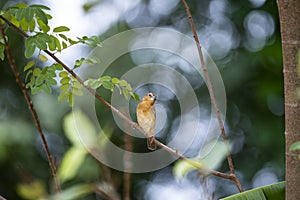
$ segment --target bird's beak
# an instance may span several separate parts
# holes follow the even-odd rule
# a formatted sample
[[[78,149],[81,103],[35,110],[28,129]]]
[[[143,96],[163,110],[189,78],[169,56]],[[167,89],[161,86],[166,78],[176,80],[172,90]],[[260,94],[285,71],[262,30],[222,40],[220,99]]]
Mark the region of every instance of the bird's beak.
[[[157,97],[154,95],[153,98],[154,102],[155,101]]]

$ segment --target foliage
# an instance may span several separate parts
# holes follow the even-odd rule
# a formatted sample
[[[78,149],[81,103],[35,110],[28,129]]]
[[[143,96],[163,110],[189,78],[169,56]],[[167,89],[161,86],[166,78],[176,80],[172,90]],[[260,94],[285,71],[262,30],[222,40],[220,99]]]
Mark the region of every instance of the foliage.
[[[117,87],[119,90],[120,95],[123,94],[127,100],[128,98],[129,100],[129,96],[133,98],[135,100],[139,100],[139,96],[133,92],[132,91],[131,85],[125,80],[120,80],[117,78],[112,78],[109,76],[104,76],[97,79],[89,79],[84,82],[85,85],[89,85],[91,88],[96,89],[102,86],[106,89],[111,91],[112,92],[113,92],[115,87]]]
[[[20,3],[10,7],[5,10],[2,15],[23,31],[29,33],[25,42],[25,57],[30,59],[38,48],[38,57],[43,62],[47,62],[48,58],[40,52],[44,51],[48,51],[54,54],[59,53],[68,48],[76,44],[83,44],[93,48],[101,45],[99,37],[95,36],[87,37],[89,36],[77,37],[75,40],[68,37],[63,33],[71,30],[65,26],[59,26],[52,29],[47,22],[53,18],[47,11],[51,11],[49,7],[42,5],[28,5],[24,3]],[[42,90],[48,94],[52,94],[52,87],[58,85],[56,80],[58,72],[60,79],[60,84],[59,88],[61,92],[57,99],[60,101],[68,101],[71,106],[73,102],[73,95],[81,96],[83,93],[81,83],[74,77],[66,71],[64,71],[64,67],[58,63],[54,63],[50,66],[46,66],[41,69],[37,66],[37,62],[30,61],[24,66],[24,70],[26,73],[26,88],[30,88],[32,94],[37,94]],[[115,86],[119,88],[121,94],[123,94],[127,100],[131,95],[135,100],[139,98],[132,90],[131,86],[127,81],[116,78],[111,78],[107,76],[98,78],[98,82],[100,81],[102,86],[112,92]],[[96,58],[81,58],[76,60],[73,69],[78,68],[84,64],[95,64],[99,62]],[[4,61],[4,44],[2,38],[0,41],[0,59]],[[88,80],[85,85],[87,86],[93,80]],[[97,87],[91,87],[95,89]]]
[[[277,200],[284,200],[285,198],[285,182],[281,182],[277,183],[265,186],[258,188],[253,189],[248,191],[237,194],[224,198],[220,199],[223,200],[251,200],[249,199],[262,200],[268,199]]]
[[[290,146],[289,151],[300,151],[300,141],[294,143]],[[300,154],[298,154],[298,159],[300,159]]]
[[[203,157],[200,155],[194,158],[189,159],[192,161],[187,161],[183,160],[177,161],[173,169],[174,174],[176,178],[180,179],[187,175],[190,171],[198,169],[193,165],[189,162],[194,162],[198,164],[200,168],[200,170],[204,173],[209,173],[210,170],[215,170],[219,168],[223,161],[226,157],[227,153],[225,144],[221,141],[215,140],[210,141],[212,142],[207,143],[203,150],[204,152],[208,152],[208,154]],[[213,149],[210,148],[213,146]]]

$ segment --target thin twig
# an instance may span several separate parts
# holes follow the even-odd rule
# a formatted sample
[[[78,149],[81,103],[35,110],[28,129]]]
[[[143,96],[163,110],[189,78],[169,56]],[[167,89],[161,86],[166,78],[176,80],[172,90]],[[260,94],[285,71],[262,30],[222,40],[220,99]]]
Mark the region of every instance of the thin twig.
[[[235,177],[233,180],[236,184],[240,192],[244,191],[237,177],[236,176],[234,167],[228,144],[225,130],[223,122],[221,116],[215,97],[212,85],[210,78],[208,74],[207,67],[205,63],[204,58],[199,40],[197,34],[196,30],[190,10],[185,0],[181,0],[186,10],[187,15],[192,29],[194,40],[195,40],[198,51],[199,56],[207,86],[209,91],[210,96],[213,107],[217,115],[217,118],[221,132],[223,138],[223,142],[225,143],[227,150],[227,159],[231,174],[231,176]]]
[[[132,166],[131,155],[130,151],[131,153],[133,149],[132,141],[132,137],[129,134],[125,133],[124,136],[124,143],[125,143],[124,147],[125,151],[123,161],[124,159],[124,165],[125,171],[123,177],[124,192],[123,196],[124,200],[130,200],[131,182],[131,173],[130,173]],[[129,128],[128,126],[128,128],[126,127],[128,130]],[[126,131],[129,132],[129,131],[130,130]]]
[[[0,200],[7,200],[2,196],[0,195]]]
[[[99,95],[90,87],[84,84],[83,80],[75,73],[65,64],[52,53],[51,52],[47,50],[42,50],[48,55],[59,64],[68,72],[74,77],[78,80],[79,84],[80,83],[98,100],[113,112],[125,122],[129,124],[131,128],[136,129],[140,132],[146,136],[147,135],[142,128],[132,121],[126,116],[121,112],[106,101]],[[167,146],[155,139],[154,141],[157,145],[157,146],[161,148],[172,155],[173,155],[179,159],[184,160],[191,164],[191,165],[197,169],[201,170],[202,169],[202,165],[198,164],[195,162],[193,162],[189,159],[180,154],[175,150]],[[236,178],[235,174],[228,174],[216,171],[209,171],[209,174],[211,174],[215,176],[231,180],[237,179]],[[13,24],[8,20],[4,17],[0,15],[0,18],[5,21],[8,25],[12,27],[20,33],[27,38],[29,37],[27,33],[24,32],[24,31]]]
[[[20,75],[16,67],[15,62],[11,54],[11,53],[5,33],[1,22],[0,23],[0,29],[2,37],[4,42],[6,54],[10,64],[10,66],[16,79],[16,81],[20,88],[25,98],[29,108],[31,112],[35,122],[35,124],[41,137],[44,149],[48,158],[50,169],[51,167],[52,176],[53,176],[57,192],[60,192],[61,190],[59,181],[57,177],[56,171],[56,167],[46,139],[42,129],[41,126],[38,115],[35,109],[31,99],[26,90],[25,87],[20,78]]]

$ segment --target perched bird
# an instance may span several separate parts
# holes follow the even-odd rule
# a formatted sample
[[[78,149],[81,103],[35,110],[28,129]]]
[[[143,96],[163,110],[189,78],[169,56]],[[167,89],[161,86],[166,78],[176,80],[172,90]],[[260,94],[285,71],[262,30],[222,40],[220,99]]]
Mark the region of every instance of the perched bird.
[[[156,120],[156,112],[154,106],[154,104],[156,100],[156,96],[152,93],[148,93],[148,94],[144,96],[142,100],[138,105],[136,111],[138,124],[146,133],[148,138],[147,139],[147,143],[148,149],[152,151],[156,149],[156,145],[154,139],[154,135]]]

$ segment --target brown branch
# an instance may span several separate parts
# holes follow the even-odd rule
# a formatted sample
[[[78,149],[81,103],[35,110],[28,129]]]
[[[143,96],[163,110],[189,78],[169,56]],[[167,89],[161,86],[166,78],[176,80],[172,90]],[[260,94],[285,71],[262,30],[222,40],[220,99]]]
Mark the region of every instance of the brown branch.
[[[0,195],[0,200],[7,200],[2,196]]]
[[[223,138],[223,142],[225,143],[227,150],[227,159],[231,174],[232,177],[234,177],[232,180],[234,181],[238,188],[240,192],[244,191],[237,177],[236,176],[233,163],[228,144],[225,130],[223,122],[221,116],[215,97],[212,85],[210,78],[208,74],[206,63],[205,63],[200,43],[197,34],[196,30],[190,10],[185,0],[181,0],[186,10],[187,15],[192,29],[194,40],[195,40],[198,51],[199,56],[206,83],[208,88],[211,100],[213,107],[217,115],[217,118],[221,132]]]
[[[113,112],[121,118],[125,122],[129,124],[131,128],[136,129],[140,132],[146,136],[147,135],[141,127],[131,120],[121,112],[106,101],[99,95],[90,87],[84,84],[83,80],[75,73],[65,64],[52,53],[51,52],[47,50],[42,50],[47,54],[54,60],[58,63],[68,72],[74,77],[98,100]],[[159,141],[155,139],[154,141],[158,147],[162,148],[165,151],[178,158],[187,162],[197,169],[202,170],[202,166],[198,163],[194,162],[180,154],[175,150],[167,146]],[[231,180],[238,182],[236,175],[234,173],[228,174],[216,171],[209,171],[208,173],[213,175],[219,177]],[[0,18],[5,21],[8,25],[12,27],[20,33],[27,38],[28,34],[13,24],[8,20],[4,17],[0,15]]]
[[[125,151],[123,161],[124,159],[124,165],[125,171],[123,177],[124,192],[123,195],[124,200],[130,200],[131,182],[131,173],[128,171],[131,171],[132,166],[131,159],[131,153],[133,149],[132,140],[131,136],[129,134],[125,133],[124,136],[124,143],[125,143],[124,147]],[[129,132],[128,130],[127,132]]]
[[[10,66],[16,79],[16,81],[20,88],[25,98],[27,103],[35,122],[35,124],[41,137],[44,149],[48,158],[50,169],[51,167],[52,176],[53,176],[57,192],[60,192],[61,190],[58,178],[57,177],[55,164],[48,145],[40,123],[38,115],[35,109],[31,99],[26,90],[24,85],[21,80],[19,72],[18,72],[16,67],[15,62],[12,56],[4,31],[1,21],[0,23],[0,29],[2,37],[4,42],[7,58],[10,64]]]

